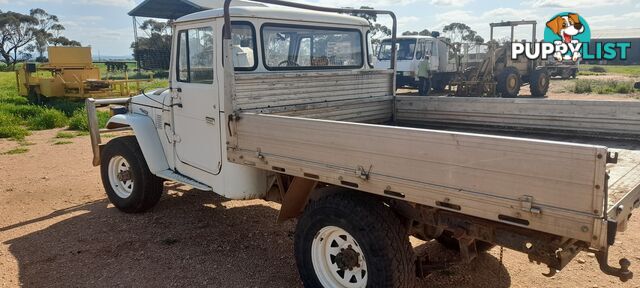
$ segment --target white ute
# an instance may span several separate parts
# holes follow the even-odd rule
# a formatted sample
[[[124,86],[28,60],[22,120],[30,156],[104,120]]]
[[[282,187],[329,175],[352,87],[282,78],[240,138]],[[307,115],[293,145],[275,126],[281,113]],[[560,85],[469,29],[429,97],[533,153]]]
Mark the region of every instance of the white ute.
[[[224,8],[194,13],[173,21],[173,41],[169,88],[122,99],[86,100],[95,165],[100,166],[103,183],[110,201],[120,210],[130,213],[147,211],[159,201],[166,179],[235,199],[276,198],[282,203],[278,221],[298,218],[294,241],[296,262],[305,287],[410,287],[417,277],[450,264],[430,262],[425,255],[415,256],[408,236],[437,241],[460,252],[457,262],[468,262],[495,245],[526,253],[531,260],[548,266],[552,274],[564,267],[581,251],[594,252],[604,273],[626,280],[632,276],[626,258],[616,268],[607,264],[608,250],[640,201],[638,145],[621,145],[620,150],[605,147],[614,136],[585,138],[583,144],[495,135],[549,130],[555,135],[596,134],[639,137],[638,105],[570,101],[490,99],[488,104],[479,99],[466,103],[466,99],[395,96],[395,62],[386,69],[372,68],[368,21],[345,14],[360,12],[389,14],[393,19],[395,36],[395,16],[389,11],[326,8],[275,0],[257,0],[289,8],[255,5],[228,8],[231,0],[226,0]],[[127,110],[110,118],[105,129],[97,129],[96,106],[123,105]],[[133,134],[101,143],[100,132],[132,130]],[[473,127],[477,133],[455,132]],[[485,135],[488,127],[501,128]],[[440,130],[419,128],[436,125]]]

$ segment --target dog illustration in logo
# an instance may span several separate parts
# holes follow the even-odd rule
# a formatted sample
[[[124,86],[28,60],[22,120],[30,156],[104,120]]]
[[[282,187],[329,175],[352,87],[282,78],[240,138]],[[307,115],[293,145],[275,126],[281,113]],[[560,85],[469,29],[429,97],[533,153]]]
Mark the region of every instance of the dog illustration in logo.
[[[562,39],[562,43],[570,43],[574,42],[573,37],[584,32],[586,27],[581,23],[580,18],[578,14],[571,13],[565,16],[558,16],[551,20],[546,23],[547,27],[552,30],[554,34],[558,35]],[[573,56],[574,61],[578,60],[581,56],[580,53],[575,52]],[[563,56],[557,53],[554,57],[560,61]]]

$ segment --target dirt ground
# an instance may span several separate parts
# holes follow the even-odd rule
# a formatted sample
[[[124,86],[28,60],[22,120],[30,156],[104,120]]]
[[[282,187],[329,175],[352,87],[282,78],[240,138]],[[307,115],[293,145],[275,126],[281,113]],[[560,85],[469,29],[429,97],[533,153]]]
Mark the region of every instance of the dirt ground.
[[[231,201],[215,195],[172,183],[166,183],[163,199],[151,212],[137,215],[119,213],[106,199],[97,168],[91,166],[91,151],[87,135],[70,139],[74,143],[63,145],[53,145],[57,130],[36,132],[26,139],[31,143],[26,154],[0,155],[0,287],[159,287],[207,286],[212,287],[301,287],[293,256],[294,221],[275,224],[279,205],[261,200]],[[502,263],[499,248],[495,248],[467,265],[454,266],[447,270],[435,273],[420,282],[423,287],[640,287],[640,276],[625,283],[601,273],[595,259],[583,252],[562,271],[549,279],[541,274],[549,272],[545,267],[529,263],[525,254],[505,249]],[[624,256],[632,261],[632,270],[640,268],[640,217],[634,217],[630,223],[628,232],[618,234],[618,241],[611,251],[611,263]],[[417,243],[419,249],[437,257],[452,257],[438,243]],[[15,141],[0,140],[0,154],[18,146]]]

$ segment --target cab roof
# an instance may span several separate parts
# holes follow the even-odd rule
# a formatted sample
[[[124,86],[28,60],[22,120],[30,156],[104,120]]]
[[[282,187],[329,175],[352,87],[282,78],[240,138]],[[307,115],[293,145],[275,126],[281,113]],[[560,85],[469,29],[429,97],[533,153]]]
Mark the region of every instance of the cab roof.
[[[413,35],[401,35],[396,37],[397,40],[406,39],[435,39],[435,38],[431,36]],[[390,40],[391,40],[390,36],[389,38],[384,38],[383,41]]]
[[[242,6],[230,7],[229,10],[231,17],[241,17],[262,18],[278,20],[285,20],[305,22],[313,22],[333,24],[353,25],[360,26],[369,26],[369,23],[363,18],[343,14],[323,12],[295,8],[263,5],[262,7],[258,6]],[[194,21],[213,18],[219,18],[224,16],[224,12],[222,8],[217,8],[194,13],[181,17],[175,21],[178,23],[183,22]]]

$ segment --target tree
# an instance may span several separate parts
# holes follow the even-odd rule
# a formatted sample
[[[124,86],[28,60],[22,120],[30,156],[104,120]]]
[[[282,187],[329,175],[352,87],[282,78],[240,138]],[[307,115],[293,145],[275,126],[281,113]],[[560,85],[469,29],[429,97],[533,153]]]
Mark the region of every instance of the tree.
[[[476,31],[472,30],[469,26],[463,23],[454,22],[444,27],[443,31],[450,43],[467,43],[480,44],[484,42],[484,39],[478,35]]]
[[[28,52],[22,50],[35,39],[38,23],[39,25],[38,19],[30,15],[27,15],[10,11],[6,12],[0,11],[0,56],[2,56],[2,61],[8,66],[14,67],[18,60],[28,55]]]
[[[139,62],[141,66],[140,68],[151,69],[169,69],[169,61],[171,50],[171,32],[170,25],[166,22],[157,21],[152,19],[147,19],[139,27],[147,37],[138,37],[136,42],[131,43],[134,59]]]
[[[391,29],[384,25],[377,23],[377,14],[373,13],[363,12],[359,12],[355,13],[351,13],[351,15],[363,18],[368,21],[370,28],[370,35],[372,44],[374,44],[374,47],[380,43],[381,38],[390,36],[392,32]],[[367,10],[374,10],[374,8],[367,6],[362,6],[358,9]],[[350,6],[345,8],[351,8]]]
[[[39,8],[35,8],[30,10],[30,16],[35,17],[39,23],[35,32],[35,37],[34,44],[33,48],[38,52],[38,58],[42,59],[44,58],[44,54],[49,43],[49,41],[53,36],[50,32],[52,25],[58,25],[63,26],[60,24],[58,24],[59,20],[57,16],[48,14],[45,10]],[[64,27],[61,28],[64,29]]]
[[[55,37],[48,39],[49,43],[55,46],[66,46],[77,47],[81,46],[81,43],[77,41],[73,40],[71,40],[63,36],[57,36],[59,37]]]
[[[422,29],[424,30],[417,32],[419,31],[406,31],[402,33],[402,35],[409,36],[413,35],[426,36],[431,36],[431,32],[427,29]]]

